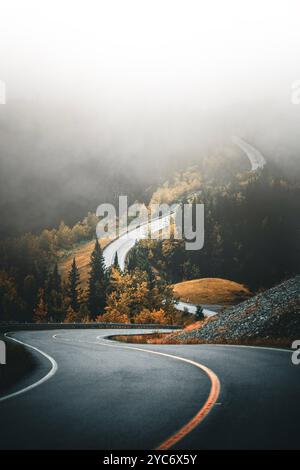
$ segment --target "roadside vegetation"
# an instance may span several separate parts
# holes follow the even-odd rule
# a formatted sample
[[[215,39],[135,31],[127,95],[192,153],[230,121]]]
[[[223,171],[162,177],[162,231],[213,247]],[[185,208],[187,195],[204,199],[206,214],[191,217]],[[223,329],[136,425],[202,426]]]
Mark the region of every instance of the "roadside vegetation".
[[[169,336],[169,334],[167,333],[151,333],[151,334],[129,335],[116,335],[109,338],[116,341],[118,341],[127,343],[138,344],[162,344],[162,341],[164,337]]]
[[[25,278],[26,292],[29,302],[26,310],[21,298],[19,309],[12,309],[18,299],[16,285],[13,279],[3,273],[2,282],[2,299],[4,308],[2,321],[20,321],[24,319],[38,323],[59,322],[71,323],[76,322],[88,323],[92,322],[125,323],[187,324],[192,321],[192,316],[185,312],[178,312],[175,307],[175,300],[172,289],[169,285],[154,272],[150,266],[143,270],[137,268],[130,271],[120,272],[117,255],[113,267],[109,269],[105,268],[102,248],[98,240],[92,242],[93,248],[84,246],[84,270],[87,271],[85,280],[82,282],[76,258],[67,261],[68,270],[63,279],[59,271],[58,264],[54,262],[54,267],[45,272],[45,278],[42,287],[38,287],[33,276]],[[20,312],[27,313],[25,318]],[[88,253],[90,258],[87,263]]]

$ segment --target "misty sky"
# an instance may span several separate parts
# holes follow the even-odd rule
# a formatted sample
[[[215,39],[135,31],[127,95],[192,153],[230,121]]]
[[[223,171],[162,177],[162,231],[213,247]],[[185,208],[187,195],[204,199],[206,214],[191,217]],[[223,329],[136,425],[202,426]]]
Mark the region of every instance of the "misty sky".
[[[107,161],[120,170],[120,161],[136,176],[147,183],[147,178],[141,176],[142,170],[159,173],[174,159],[196,156],[210,147],[230,140],[231,134],[239,134],[269,153],[284,158],[287,154],[298,155],[300,148],[299,134],[300,106],[291,105],[291,88],[294,81],[300,79],[300,35],[299,20],[300,6],[297,0],[271,1],[203,0],[83,0],[0,0],[0,79],[6,83],[7,105],[0,105],[0,144],[2,199],[18,205],[20,194],[29,185],[30,177],[51,183],[65,171],[69,177],[59,180],[74,198],[95,193],[97,184],[88,180],[94,168]],[[81,172],[86,166],[90,169],[84,179]]]

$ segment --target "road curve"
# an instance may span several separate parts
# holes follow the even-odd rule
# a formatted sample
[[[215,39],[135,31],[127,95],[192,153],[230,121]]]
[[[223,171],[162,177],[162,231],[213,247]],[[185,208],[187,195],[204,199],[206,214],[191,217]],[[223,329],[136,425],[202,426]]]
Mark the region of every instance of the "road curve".
[[[243,151],[244,151],[248,158],[250,162],[251,166],[251,171],[255,171],[264,167],[266,163],[266,161],[262,154],[255,148],[249,144],[249,143],[237,136],[233,136],[232,138],[232,142],[236,145]]]
[[[170,222],[170,213],[158,219],[155,219],[148,224],[146,223],[135,229],[121,235],[110,243],[103,251],[104,259],[106,267],[110,267],[114,261],[117,252],[120,269],[124,270],[125,266],[126,257],[137,241],[147,238],[149,229],[150,227],[152,234],[168,226]],[[260,152],[245,141],[237,136],[233,136],[232,139],[233,143],[243,150],[246,154],[251,164],[251,171],[255,171],[265,165],[266,161]],[[183,311],[185,309],[191,313],[195,313],[197,307],[196,305],[184,302],[179,302],[176,306],[177,309]],[[219,308],[215,309],[211,306],[203,306],[204,310],[203,311],[205,316],[212,316],[218,313]]]
[[[118,254],[118,260],[121,270],[125,270],[125,265],[126,257],[137,241],[147,238],[149,229],[150,227],[152,234],[162,229],[169,226],[171,214],[167,214],[159,219],[143,224],[137,228],[119,236],[105,247],[103,251],[104,261],[107,268],[113,265],[116,253]],[[197,306],[193,304],[184,302],[178,302],[175,306],[178,310],[182,311],[186,310],[191,313],[196,313]],[[213,307],[203,305],[203,312],[205,316],[214,316],[222,306],[217,306],[217,309],[212,310]]]
[[[0,435],[0,449],[7,449],[154,449],[167,444],[169,439],[185,429],[179,440],[171,441],[171,449],[299,448],[298,427],[300,412],[298,401],[300,390],[300,367],[292,364],[290,351],[245,347],[206,345],[131,345],[109,341],[105,336],[124,333],[124,330],[71,330],[23,332],[13,333],[14,337],[44,352],[59,364],[56,373],[48,380],[22,394],[0,403],[1,426]],[[48,373],[51,366],[48,360],[35,350],[30,350],[36,359],[38,366],[34,373],[17,387],[21,388],[40,379]],[[212,390],[212,382],[204,368],[212,372],[220,383],[220,393],[215,394],[208,413],[193,426],[192,421],[205,407]],[[143,331],[130,330],[130,334]]]
[[[127,255],[136,242],[137,241],[147,238],[149,229],[150,229],[152,234],[156,233],[164,228],[169,226],[172,214],[166,214],[160,218],[156,218],[149,223],[145,222],[138,227],[123,234],[122,234],[106,246],[103,251],[103,254],[106,267],[109,267],[113,265],[116,252],[118,255],[118,260],[121,270],[125,270],[125,263]]]

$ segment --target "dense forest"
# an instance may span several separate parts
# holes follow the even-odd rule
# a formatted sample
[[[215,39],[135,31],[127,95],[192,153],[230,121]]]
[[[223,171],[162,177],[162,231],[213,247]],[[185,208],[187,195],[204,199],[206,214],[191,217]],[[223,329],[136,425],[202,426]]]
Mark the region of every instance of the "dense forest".
[[[79,243],[94,239],[98,218],[90,212],[85,219],[71,228],[62,222],[57,229],[45,230],[39,235],[26,234],[21,237],[6,240],[0,244],[0,321],[50,322],[89,322],[94,321],[109,322],[156,323],[172,324],[188,319],[188,315],[179,313],[174,307],[175,301],[173,293],[168,284],[153,272],[150,268],[142,271],[138,268],[130,272],[120,273],[117,256],[111,269],[105,269],[102,249],[97,239],[90,258],[90,268],[87,288],[83,289],[75,257],[65,282],[63,281],[58,269],[57,261],[62,254],[70,252]]]
[[[205,240],[203,249],[198,251],[186,251],[184,240],[145,240],[138,242],[128,257],[128,270],[138,267],[142,268],[148,263],[169,282],[173,283],[201,277],[222,277],[240,282],[255,290],[271,286],[284,279],[294,275],[299,271],[300,255],[299,247],[300,225],[298,215],[300,211],[300,185],[283,176],[273,167],[269,165],[262,170],[233,178],[230,183],[222,185],[207,184],[201,186],[201,190],[193,197],[192,203],[203,203],[205,207]],[[183,202],[187,202],[187,198],[183,198]]]
[[[284,175],[276,166],[269,164],[263,169],[254,173],[245,171],[244,162],[235,153],[223,166],[223,172],[217,171],[220,161],[218,157],[205,161],[199,166],[175,173],[171,179],[153,192],[150,202],[160,202],[203,203],[205,207],[205,240],[203,249],[196,251],[186,251],[184,240],[177,240],[172,237],[168,240],[145,240],[138,242],[128,255],[126,272],[120,273],[117,258],[113,269],[105,270],[101,246],[97,240],[91,256],[89,276],[87,287],[82,286],[75,258],[66,279],[62,280],[57,263],[63,257],[71,254],[78,245],[95,239],[96,226],[99,219],[91,212],[81,221],[70,227],[63,222],[55,229],[45,229],[38,234],[28,233],[12,238],[4,238],[0,244],[0,321],[112,321],[170,323],[185,320],[174,308],[174,299],[170,284],[184,280],[208,277],[217,277],[229,279],[245,284],[252,290],[266,288],[296,274],[299,269],[299,234],[300,185],[291,177]]]

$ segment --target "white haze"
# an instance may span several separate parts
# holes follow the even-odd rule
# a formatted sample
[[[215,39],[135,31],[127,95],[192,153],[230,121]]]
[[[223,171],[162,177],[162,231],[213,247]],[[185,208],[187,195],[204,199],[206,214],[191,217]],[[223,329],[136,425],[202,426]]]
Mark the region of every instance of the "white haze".
[[[298,0],[206,0],[71,0],[0,0],[0,79],[6,82],[7,105],[0,105],[0,155],[3,175],[13,174],[17,185],[21,184],[28,172],[50,178],[70,164],[79,163],[90,158],[109,159],[117,165],[121,159],[141,178],[141,171],[158,172],[166,169],[173,159],[195,158],[209,146],[230,141],[231,134],[239,134],[278,158],[299,155],[298,129],[300,121],[300,106],[291,105],[292,82],[300,78],[300,33],[299,22],[300,6]],[[94,191],[93,187],[78,174],[72,177],[74,197]],[[11,187],[6,191],[11,199]]]
[[[1,57],[9,61],[5,65],[15,73],[20,72],[25,82],[33,80],[35,86],[42,80],[48,88],[52,83],[56,89],[74,79],[72,89],[78,91],[77,85],[87,82],[98,89],[100,97],[106,91],[114,91],[136,93],[136,85],[142,96],[149,91],[169,96],[175,91],[188,91],[195,98],[199,95],[194,88],[199,88],[199,80],[212,96],[217,94],[214,85],[232,85],[237,86],[241,79],[250,83],[257,74],[274,79],[273,72],[283,74],[283,65],[295,63],[299,47],[299,7],[297,1],[243,1],[233,0],[221,1],[135,0],[82,1],[50,0],[1,0]]]
[[[297,0],[280,1],[198,0],[83,0],[0,0],[0,37],[1,79],[7,82],[8,99],[20,98],[29,100],[63,100],[67,103],[76,103],[85,108],[92,106],[101,108],[109,119],[115,120],[126,129],[129,119],[138,117],[148,125],[154,125],[149,117],[154,115],[157,122],[168,114],[180,120],[182,112],[204,115],[207,109],[218,110],[225,106],[260,100],[286,101],[286,105],[290,104],[291,82],[300,77],[299,53],[300,49],[299,4]]]

